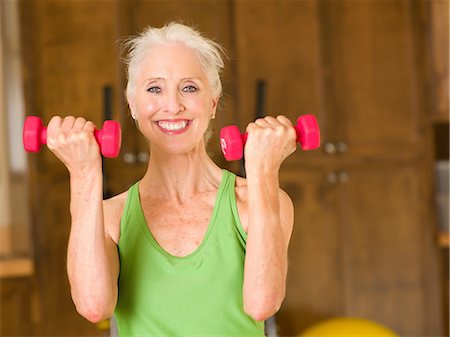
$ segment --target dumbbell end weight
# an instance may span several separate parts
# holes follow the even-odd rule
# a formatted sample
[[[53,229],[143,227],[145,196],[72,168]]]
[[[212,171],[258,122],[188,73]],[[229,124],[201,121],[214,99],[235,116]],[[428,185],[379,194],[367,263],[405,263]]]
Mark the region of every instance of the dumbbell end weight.
[[[25,120],[23,131],[23,141],[24,147],[27,152],[36,152],[40,151],[42,144],[46,144],[46,140],[47,132],[46,127],[44,127],[42,120],[36,116],[28,116]]]
[[[297,134],[297,140],[301,145],[302,150],[312,150],[316,149],[320,147],[320,131],[317,120],[315,116],[311,114],[306,114],[301,116],[297,120],[297,125],[294,126]]]
[[[234,125],[233,125],[222,128],[220,134],[220,143],[222,151],[224,156],[227,161],[232,161],[241,159],[243,156],[243,150],[247,134],[241,135],[239,128]]]
[[[120,152],[121,142],[121,128],[119,123],[112,120],[108,120],[104,122],[101,130],[95,130],[94,134],[96,138],[98,144],[100,144],[100,149],[103,156],[107,158],[114,158],[118,156]]]

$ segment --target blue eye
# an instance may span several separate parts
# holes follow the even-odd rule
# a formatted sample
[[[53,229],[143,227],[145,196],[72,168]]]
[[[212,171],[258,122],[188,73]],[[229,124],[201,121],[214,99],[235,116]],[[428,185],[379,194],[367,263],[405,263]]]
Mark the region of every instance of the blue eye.
[[[160,87],[156,86],[151,86],[153,87],[149,87],[147,90],[147,92],[154,93],[161,93],[161,91],[162,91]]]
[[[183,92],[187,92],[189,93],[196,92],[198,90],[195,86],[191,85],[188,85],[183,88]]]

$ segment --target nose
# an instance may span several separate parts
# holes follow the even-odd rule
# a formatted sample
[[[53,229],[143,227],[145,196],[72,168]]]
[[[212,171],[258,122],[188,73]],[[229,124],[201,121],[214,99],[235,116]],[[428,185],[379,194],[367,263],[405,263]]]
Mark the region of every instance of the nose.
[[[185,108],[183,104],[183,99],[182,95],[177,91],[179,90],[174,90],[169,92],[168,92],[165,97],[164,111],[173,114],[177,114],[185,110]]]

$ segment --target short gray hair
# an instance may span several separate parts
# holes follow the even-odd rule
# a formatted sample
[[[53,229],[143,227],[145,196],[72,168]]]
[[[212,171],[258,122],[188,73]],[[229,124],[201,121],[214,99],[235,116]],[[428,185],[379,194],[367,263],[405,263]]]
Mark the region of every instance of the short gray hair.
[[[128,102],[134,93],[136,77],[139,70],[139,67],[152,47],[172,42],[179,42],[192,49],[197,55],[202,68],[206,74],[214,96],[219,98],[222,93],[222,85],[220,77],[221,72],[224,66],[222,55],[225,55],[224,50],[218,43],[206,37],[202,36],[200,32],[193,28],[177,22],[172,22],[160,28],[152,27],[148,27],[139,35],[131,38],[124,42],[123,47],[128,53],[124,60],[127,67],[127,74],[128,80],[126,90],[126,94]]]

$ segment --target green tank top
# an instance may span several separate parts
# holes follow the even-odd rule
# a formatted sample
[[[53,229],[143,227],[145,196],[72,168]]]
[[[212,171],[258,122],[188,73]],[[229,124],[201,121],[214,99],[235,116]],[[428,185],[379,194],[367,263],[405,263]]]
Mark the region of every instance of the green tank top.
[[[119,294],[115,315],[119,336],[196,337],[231,336],[235,337],[254,336],[264,337],[264,323],[255,321],[243,311],[243,276],[246,242],[246,235],[240,222],[237,210],[235,191],[235,175],[223,169],[223,176],[218,190],[212,215],[203,241],[195,251],[185,257],[176,257],[170,254],[159,245],[148,228],[140,203],[138,181],[130,188],[120,225],[120,238],[118,246],[120,259]]]

